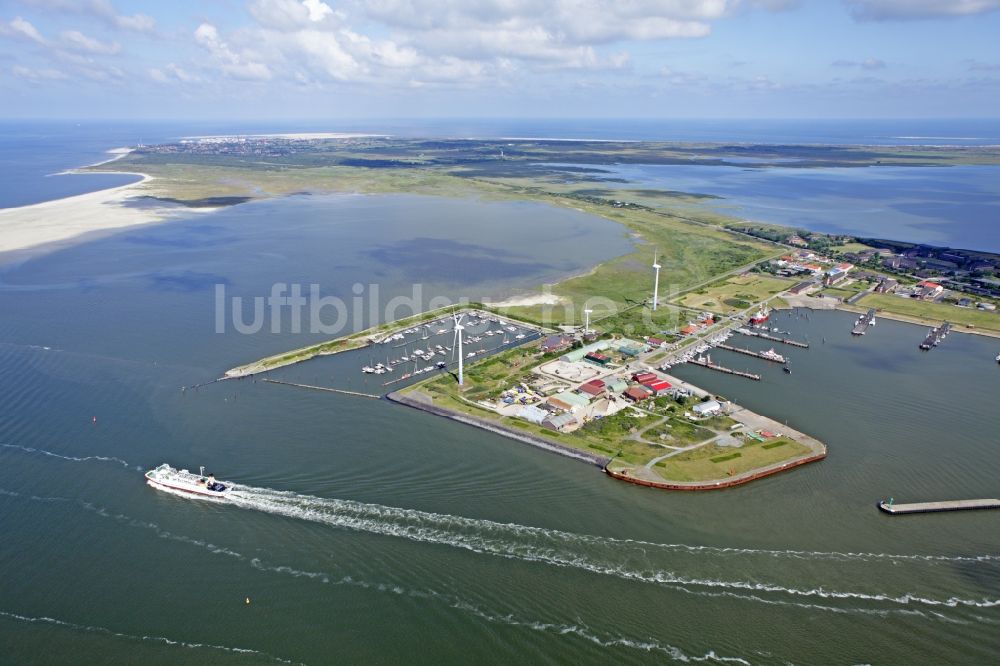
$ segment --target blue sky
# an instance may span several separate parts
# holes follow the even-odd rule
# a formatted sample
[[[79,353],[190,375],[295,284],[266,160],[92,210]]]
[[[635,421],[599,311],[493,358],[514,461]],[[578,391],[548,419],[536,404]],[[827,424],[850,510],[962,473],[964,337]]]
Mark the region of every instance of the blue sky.
[[[417,117],[445,116],[717,118],[828,117],[997,117],[1000,103],[1000,0],[486,0],[241,0],[146,2],[119,0],[0,0],[0,117],[122,118]]]

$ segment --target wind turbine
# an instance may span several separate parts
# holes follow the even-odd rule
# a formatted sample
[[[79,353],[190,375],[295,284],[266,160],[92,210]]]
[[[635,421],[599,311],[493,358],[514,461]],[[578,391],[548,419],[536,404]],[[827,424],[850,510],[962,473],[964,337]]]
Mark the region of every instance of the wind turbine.
[[[464,357],[463,350],[463,335],[464,327],[460,324],[461,320],[464,315],[458,314],[454,314],[454,322],[453,357],[457,351],[458,359],[458,382],[461,387],[464,383],[463,370]]]
[[[590,331],[589,324],[590,326],[590,314],[594,311],[591,309],[584,309],[585,317],[585,324],[584,335],[587,335]]]
[[[655,271],[654,290],[652,306],[652,310],[656,312],[658,301],[658,292],[659,276],[661,267],[658,263],[658,257],[656,253],[654,253],[654,261],[652,265]]]

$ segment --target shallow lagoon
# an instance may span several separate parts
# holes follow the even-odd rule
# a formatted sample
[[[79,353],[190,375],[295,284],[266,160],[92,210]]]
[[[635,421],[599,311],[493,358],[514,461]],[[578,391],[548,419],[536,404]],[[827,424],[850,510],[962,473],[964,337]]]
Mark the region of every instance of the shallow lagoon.
[[[721,212],[756,221],[786,225],[830,233],[840,233],[995,252],[1000,252],[1000,166],[807,168],[783,167],[744,168],[727,166],[679,165],[616,165],[599,167],[608,173],[599,175],[603,188],[658,189],[715,195],[725,200],[705,202]],[[625,183],[610,179],[625,179]]]

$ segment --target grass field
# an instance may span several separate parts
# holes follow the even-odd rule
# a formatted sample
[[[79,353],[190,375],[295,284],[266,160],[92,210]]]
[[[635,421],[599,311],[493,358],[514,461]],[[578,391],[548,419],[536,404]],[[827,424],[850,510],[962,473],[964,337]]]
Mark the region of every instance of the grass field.
[[[716,433],[710,430],[696,425],[685,419],[673,417],[665,423],[643,433],[643,438],[651,442],[661,442],[668,445],[682,447],[702,442],[714,437]]]
[[[754,303],[764,300],[792,286],[795,282],[791,280],[752,273],[732,277],[722,282],[708,286],[686,294],[674,302],[684,306],[727,314],[750,307]]]
[[[945,320],[950,321],[958,327],[966,327],[970,324],[978,329],[1000,332],[1000,315],[997,311],[989,312],[971,308],[960,308],[953,305],[923,301],[915,299],[882,294],[872,294],[861,299],[857,305],[864,307],[876,307],[888,312],[929,323],[939,324]]]
[[[807,453],[811,450],[804,445],[788,439],[769,441],[770,449],[758,442],[748,443],[738,448],[722,447],[711,444],[666,459],[656,464],[653,468],[660,476],[669,481],[702,481],[720,479],[795,458]],[[739,457],[732,457],[733,453],[739,453]],[[779,446],[778,442],[788,442]]]
[[[842,300],[846,300],[856,295],[859,291],[849,289],[833,288],[827,288],[822,291],[823,296],[835,297]]]
[[[526,377],[531,375],[531,368],[541,359],[537,342],[495,354],[466,366],[464,373],[466,384],[463,394],[467,399],[476,400],[492,397],[504,390],[514,387]],[[437,382],[454,381],[449,377],[441,377]]]

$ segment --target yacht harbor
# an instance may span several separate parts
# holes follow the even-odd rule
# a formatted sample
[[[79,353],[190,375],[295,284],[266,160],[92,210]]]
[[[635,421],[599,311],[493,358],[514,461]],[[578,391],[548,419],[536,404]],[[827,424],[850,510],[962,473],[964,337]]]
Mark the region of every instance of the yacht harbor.
[[[541,329],[485,311],[468,310],[457,332],[452,315],[440,317],[431,321],[392,332],[379,339],[374,339],[361,353],[368,353],[369,361],[359,369],[362,373],[372,375],[393,375],[385,385],[437,371],[441,371],[458,362],[458,353],[462,354],[463,360],[470,361],[504,349],[536,340],[542,333]]]

